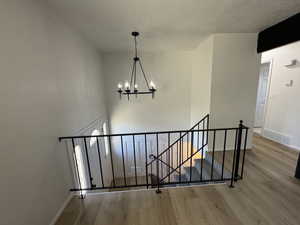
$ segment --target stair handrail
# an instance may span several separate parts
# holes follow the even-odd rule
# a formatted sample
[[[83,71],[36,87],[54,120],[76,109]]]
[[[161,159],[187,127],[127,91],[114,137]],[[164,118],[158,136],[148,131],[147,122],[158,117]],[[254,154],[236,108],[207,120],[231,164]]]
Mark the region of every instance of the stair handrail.
[[[202,150],[203,152],[204,148],[209,144],[207,143],[205,143],[205,144],[192,154],[186,159],[183,161],[175,168],[167,174],[167,175],[160,179],[160,183],[161,182],[165,179],[171,175],[172,175],[173,172],[178,169],[182,166],[187,162],[194,156],[199,152]]]
[[[207,130],[209,127],[209,114],[206,114],[204,117],[191,128],[183,134],[177,139],[169,146],[157,156],[155,157],[159,158],[160,157],[171,148],[178,142],[182,139],[191,131],[196,127],[202,122],[206,120],[207,118]],[[154,162],[155,160],[156,159],[152,159],[152,161],[151,161],[146,165],[148,166]]]
[[[158,158],[153,154],[151,154],[150,153],[149,158],[155,160],[153,161],[158,160],[159,161],[169,168],[173,170],[174,170],[174,168],[162,160]],[[181,173],[179,172],[176,170],[177,173]]]

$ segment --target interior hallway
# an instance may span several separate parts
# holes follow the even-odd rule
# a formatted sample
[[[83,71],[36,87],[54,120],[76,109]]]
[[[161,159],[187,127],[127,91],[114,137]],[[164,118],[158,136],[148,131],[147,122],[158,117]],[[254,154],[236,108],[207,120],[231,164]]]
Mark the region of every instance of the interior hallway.
[[[142,190],[136,191],[108,193],[88,196],[84,201],[74,198],[70,203],[58,221],[56,225],[154,225],[206,225],[210,224],[219,225],[252,225],[256,224],[271,225],[279,225],[283,224],[296,225],[300,225],[300,180],[294,179],[294,173],[298,152],[258,136],[254,136],[254,148],[247,152],[246,158],[244,179],[238,182],[232,190],[228,185],[218,185],[164,189],[161,194],[157,195],[154,190]]]

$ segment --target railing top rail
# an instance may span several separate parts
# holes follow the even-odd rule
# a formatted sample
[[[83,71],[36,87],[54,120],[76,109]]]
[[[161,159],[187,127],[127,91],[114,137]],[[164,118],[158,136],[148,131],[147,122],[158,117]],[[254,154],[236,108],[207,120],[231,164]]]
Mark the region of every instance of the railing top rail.
[[[180,130],[166,131],[148,132],[127,133],[112,134],[104,135],[89,135],[73,136],[69,136],[59,137],[59,141],[67,139],[71,139],[90,138],[110,137],[123,136],[129,136],[136,135],[134,136],[143,135],[150,135],[161,134],[176,133],[193,132],[202,132],[213,131],[232,130],[236,130],[240,128],[236,127],[232,127],[230,128],[216,128],[191,130]],[[243,125],[243,129],[249,129],[248,127],[244,126]]]
[[[192,130],[200,124],[200,123],[209,118],[209,114],[206,114],[204,117],[191,128],[188,130]]]

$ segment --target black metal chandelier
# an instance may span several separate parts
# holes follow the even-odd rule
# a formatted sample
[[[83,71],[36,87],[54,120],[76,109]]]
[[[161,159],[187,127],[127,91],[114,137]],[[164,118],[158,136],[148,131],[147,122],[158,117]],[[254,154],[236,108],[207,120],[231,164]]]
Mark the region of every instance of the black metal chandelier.
[[[120,83],[118,85],[118,92],[120,95],[120,99],[123,95],[127,95],[129,101],[130,95],[136,95],[136,97],[140,94],[151,94],[153,99],[154,98],[154,94],[157,89],[153,81],[148,82],[147,78],[142,65],[141,60],[137,55],[137,36],[139,36],[139,32],[134,31],[130,34],[134,37],[135,49],[135,56],[133,59],[133,63],[130,80],[130,84],[128,81],[125,81],[124,86]],[[140,68],[145,82],[148,89],[143,91],[138,90],[137,77],[137,63]]]

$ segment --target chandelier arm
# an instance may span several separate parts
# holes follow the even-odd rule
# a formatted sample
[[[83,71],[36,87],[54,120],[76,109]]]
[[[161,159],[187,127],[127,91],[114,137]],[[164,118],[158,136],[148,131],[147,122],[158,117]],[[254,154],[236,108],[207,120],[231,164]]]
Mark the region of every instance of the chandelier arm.
[[[130,90],[132,86],[133,77],[134,75],[134,71],[136,70],[136,62],[134,61],[133,63],[131,75],[130,84]]]
[[[141,68],[142,73],[147,85],[148,89],[150,89],[150,87],[147,79],[142,65],[141,60],[139,60],[139,64]]]
[[[135,89],[136,81],[136,72],[137,74],[136,67],[136,60],[135,62],[135,69],[134,78],[133,91]]]
[[[134,66],[135,64],[134,69],[134,80],[133,83],[134,81],[132,88],[133,92],[134,90],[134,86],[136,83],[136,61],[135,63]]]

